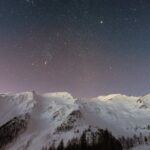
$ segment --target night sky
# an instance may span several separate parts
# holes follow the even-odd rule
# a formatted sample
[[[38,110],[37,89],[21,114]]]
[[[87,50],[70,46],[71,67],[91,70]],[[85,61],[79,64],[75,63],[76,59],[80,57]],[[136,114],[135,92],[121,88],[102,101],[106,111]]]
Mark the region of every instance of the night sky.
[[[67,91],[76,96],[84,96],[88,97],[112,93],[121,93],[131,95],[142,95],[150,92],[150,0],[0,0],[0,92],[12,92],[29,91],[34,90],[38,92],[50,92]]]

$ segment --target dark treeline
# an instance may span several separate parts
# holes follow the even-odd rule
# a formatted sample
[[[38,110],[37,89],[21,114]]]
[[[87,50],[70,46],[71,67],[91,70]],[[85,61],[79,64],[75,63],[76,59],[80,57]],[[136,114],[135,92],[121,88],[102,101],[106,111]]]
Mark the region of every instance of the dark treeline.
[[[150,142],[150,135],[146,136],[143,136],[141,132],[138,136],[136,135],[135,135],[132,137],[125,137],[123,136],[118,139],[119,140],[121,144],[124,149],[129,149],[135,146],[146,144],[147,146]]]
[[[72,140],[68,141],[67,145],[64,145],[63,141],[61,141],[59,145],[56,147],[54,143],[53,144],[50,148],[43,148],[43,150],[120,150],[125,149],[127,150],[139,145],[146,144],[150,144],[150,135],[148,136],[143,136],[141,132],[139,135],[135,135],[132,137],[125,137],[123,136],[117,139],[114,137],[113,137],[111,133],[107,130],[98,129],[97,131],[93,133],[90,128],[86,130],[85,130],[81,136],[80,138],[73,138]]]
[[[27,114],[24,116],[19,116],[15,117],[0,127],[0,149],[1,149],[7,145],[8,144],[14,141],[14,139],[16,139],[19,135],[19,134],[23,133],[26,129],[28,124],[29,115]]]
[[[89,130],[85,130],[79,139],[77,138],[73,138],[72,140],[68,141],[68,143],[65,147],[63,141],[61,141],[57,148],[56,148],[54,144],[50,148],[46,149],[42,149],[45,150],[122,150],[122,147],[120,142],[118,141],[120,140],[115,139],[112,135],[108,130],[102,130],[98,129],[97,132],[93,133],[88,131]],[[90,132],[90,137],[89,135]]]

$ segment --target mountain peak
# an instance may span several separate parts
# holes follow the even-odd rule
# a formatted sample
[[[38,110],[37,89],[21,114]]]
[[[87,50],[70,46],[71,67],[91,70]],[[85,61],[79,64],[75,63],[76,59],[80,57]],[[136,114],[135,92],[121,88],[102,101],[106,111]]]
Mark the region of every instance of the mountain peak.
[[[109,100],[117,96],[121,96],[121,94],[108,94],[110,95],[106,95],[98,96],[97,99],[101,100],[105,100],[103,101],[108,100]]]
[[[54,93],[38,94],[33,91],[31,92],[25,92],[13,94],[1,95],[0,98],[0,126],[5,124],[14,118],[26,115],[29,116],[29,120],[27,120],[27,128],[24,132],[26,133],[20,135],[18,139],[14,141],[13,146],[7,150],[15,150],[17,149],[24,150],[20,148],[24,145],[29,146],[28,150],[34,149],[41,150],[43,146],[48,145],[50,141],[58,140],[58,142],[62,140],[67,143],[71,138],[81,136],[82,131],[89,128],[89,125],[93,131],[96,128],[106,129],[106,128],[110,130],[114,136],[132,136],[136,133],[142,132],[144,136],[149,132],[146,126],[150,125],[149,115],[150,111],[150,94],[142,97],[136,97],[128,96],[120,94],[112,94],[104,96],[99,96],[96,98],[91,98],[78,99],[78,102],[76,104],[76,99],[70,93],[66,92],[58,92]],[[141,99],[142,103],[137,103],[139,98]]]
[[[67,100],[75,100],[71,94],[67,92],[57,92],[53,93],[47,93],[43,94],[43,96],[49,98],[47,97],[52,98],[52,97],[55,98],[59,98]]]

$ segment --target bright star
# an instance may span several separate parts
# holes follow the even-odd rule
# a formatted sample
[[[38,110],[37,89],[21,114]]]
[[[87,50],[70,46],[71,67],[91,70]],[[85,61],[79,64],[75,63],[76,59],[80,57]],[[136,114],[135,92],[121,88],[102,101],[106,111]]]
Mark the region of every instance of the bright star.
[[[103,24],[105,22],[102,20],[100,20],[100,24]]]
[[[49,63],[46,61],[44,61],[44,64],[47,65]]]

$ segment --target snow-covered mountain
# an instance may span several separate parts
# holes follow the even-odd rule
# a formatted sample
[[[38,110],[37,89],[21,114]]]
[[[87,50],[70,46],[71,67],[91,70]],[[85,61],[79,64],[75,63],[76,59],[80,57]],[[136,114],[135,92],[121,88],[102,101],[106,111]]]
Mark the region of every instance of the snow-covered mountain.
[[[150,132],[150,94],[145,96],[137,97],[128,96],[119,94],[115,94],[104,96],[100,96],[93,98],[75,98],[70,94],[66,92],[62,92],[42,94],[38,94],[34,92],[24,92],[26,93],[8,94],[0,94],[0,134],[5,136],[4,132],[9,131],[13,132],[12,125],[20,128],[15,128],[15,133],[13,133],[15,140],[11,140],[5,143],[7,146],[3,149],[10,150],[41,150],[42,148],[51,144],[55,141],[56,144],[60,142],[63,139],[66,144],[69,139],[71,139],[74,137],[80,137],[80,136],[84,130],[90,127],[93,131],[98,128],[105,129],[107,128],[117,138],[124,136],[125,137],[132,137],[136,134],[137,136],[141,134],[141,132],[143,136],[149,136]],[[12,135],[7,134],[10,138]],[[2,144],[0,140],[0,146]]]

